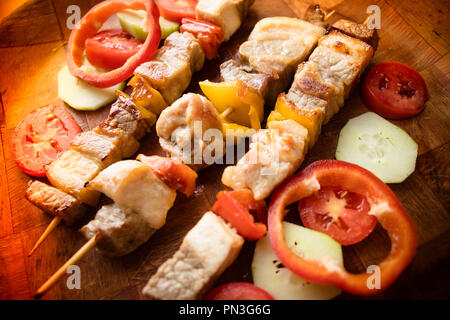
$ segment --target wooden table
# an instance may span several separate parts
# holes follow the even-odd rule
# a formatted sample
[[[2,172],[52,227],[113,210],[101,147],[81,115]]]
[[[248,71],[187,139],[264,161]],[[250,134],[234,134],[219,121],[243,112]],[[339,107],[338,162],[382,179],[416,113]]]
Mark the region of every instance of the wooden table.
[[[328,0],[321,3],[328,9],[336,9],[331,21],[344,17],[361,22],[366,18],[366,9],[371,3],[381,7],[380,45],[371,64],[392,60],[404,62],[419,71],[428,85],[430,98],[423,113],[412,119],[393,122],[409,133],[419,145],[419,155],[416,171],[403,183],[391,186],[414,220],[419,236],[419,247],[413,262],[390,289],[371,298],[450,298],[450,225],[449,206],[450,169],[449,162],[450,150],[449,89],[450,61],[449,44],[450,40],[449,7],[444,1],[370,0]],[[0,299],[29,299],[37,288],[86,241],[76,230],[94,216],[95,210],[76,226],[67,227],[62,224],[31,258],[25,256],[52,218],[24,200],[24,193],[30,177],[21,172],[11,158],[11,137],[16,124],[34,108],[50,103],[61,103],[57,98],[56,74],[65,62],[64,46],[70,33],[66,26],[67,6],[76,2],[81,8],[83,15],[97,0],[41,0],[27,3],[0,24],[0,125],[1,133],[0,156],[2,160],[0,168]],[[224,188],[219,181],[224,167],[216,165],[200,172],[196,196],[188,199],[179,195],[175,205],[168,215],[167,223],[150,241],[128,256],[116,259],[109,259],[92,250],[79,264],[81,271],[81,290],[68,290],[64,278],[44,298],[51,299],[140,299],[142,287],[162,262],[171,256],[179,246],[183,237],[214,201],[216,192]],[[267,16],[283,15],[294,16],[305,7],[305,3],[293,0],[287,1],[293,10],[283,1],[257,0],[239,33],[223,45],[216,60],[207,62],[203,70],[195,75],[189,91],[198,91],[198,81],[206,79],[218,80],[220,63],[235,54],[239,44],[245,40],[256,21]],[[346,107],[325,127],[316,145],[306,156],[304,166],[316,160],[333,158],[339,132],[348,119],[367,111],[357,89],[346,103]],[[369,265],[379,262],[390,248],[386,233],[378,227],[369,238],[355,246],[344,248],[345,264],[349,270],[361,272]],[[217,282],[251,281],[250,265],[254,244],[247,242],[237,260]],[[105,109],[92,113],[74,112],[77,120],[84,130],[91,128],[101,121],[109,110]],[[154,133],[143,140],[141,152],[147,154],[162,154]],[[343,293],[340,299],[354,299],[358,297]]]

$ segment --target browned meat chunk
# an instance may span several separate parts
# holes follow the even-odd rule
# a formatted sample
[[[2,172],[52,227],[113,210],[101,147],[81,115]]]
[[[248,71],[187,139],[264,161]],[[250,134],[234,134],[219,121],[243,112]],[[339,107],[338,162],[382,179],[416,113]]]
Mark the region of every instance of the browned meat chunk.
[[[51,186],[36,180],[29,184],[25,196],[26,199],[42,210],[52,215],[61,217],[67,225],[74,223],[79,218],[84,215],[86,208],[81,202],[72,196]]]
[[[245,240],[221,218],[212,212],[206,212],[197,224],[188,233],[185,237],[179,249],[174,256],[161,265],[155,275],[153,275],[143,290],[144,296],[155,299],[163,299],[182,300],[199,298],[237,257]]]
[[[189,93],[184,95],[163,111],[160,116],[156,124],[156,129],[162,149],[167,152],[170,157],[175,158],[196,170],[200,169],[215,162],[215,160],[223,156],[224,148],[222,135],[222,122],[217,111],[210,101],[203,96],[197,94]],[[216,129],[216,132],[221,135],[219,140],[213,135],[207,139],[205,133],[211,129]]]
[[[170,104],[180,97],[189,85],[191,80],[192,74],[202,68],[204,61],[204,54],[197,39],[192,34],[185,32],[184,33],[174,32],[165,40],[164,46],[160,48],[152,60],[139,66],[135,72],[146,78],[153,87],[161,93],[167,103]]]
[[[94,219],[82,228],[81,231],[88,240],[96,235],[97,247],[103,253],[108,256],[123,256],[133,251],[141,245],[149,240],[156,230],[150,227],[145,221],[142,215],[136,213],[129,209],[126,209],[116,204],[104,205],[97,213]]]

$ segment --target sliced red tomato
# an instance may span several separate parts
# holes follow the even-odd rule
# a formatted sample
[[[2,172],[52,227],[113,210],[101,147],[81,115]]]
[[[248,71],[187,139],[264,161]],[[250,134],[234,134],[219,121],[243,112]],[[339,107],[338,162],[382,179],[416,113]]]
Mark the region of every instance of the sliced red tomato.
[[[140,49],[144,41],[140,41],[121,29],[112,29],[108,30],[102,31],[88,38],[85,43],[86,56],[89,62],[94,66],[109,69],[113,69],[121,67],[128,59],[136,54]]]
[[[195,19],[196,16],[195,11],[196,5],[197,7],[198,0],[158,0],[157,3],[160,12],[162,16],[166,19],[171,21],[180,22],[184,18],[191,18]]]
[[[16,127],[12,139],[12,157],[21,170],[30,175],[37,177],[45,177],[46,173],[45,166],[49,164],[53,161],[64,151],[70,149],[70,143],[81,130],[77,123],[70,113],[62,106],[50,106],[41,107],[28,114]]]
[[[157,156],[147,156],[140,154],[137,158],[138,160],[151,167],[154,173],[165,183],[171,188],[179,191],[183,193],[187,196],[191,196],[194,192],[196,187],[195,181],[198,174],[186,165],[176,160],[169,158]]]
[[[298,276],[309,281],[325,284],[331,284],[351,293],[366,295],[375,293],[385,289],[397,278],[413,259],[417,245],[417,234],[413,222],[400,202],[386,184],[369,171],[354,164],[336,160],[316,161],[299,173],[289,178],[275,190],[270,203],[268,217],[268,230],[271,246],[283,265]],[[283,219],[287,212],[286,207],[296,202],[315,194],[322,189],[328,194],[330,188],[355,193],[365,198],[370,208],[368,214],[374,216],[389,235],[391,243],[391,250],[385,260],[379,263],[381,278],[379,287],[373,288],[367,285],[372,275],[368,273],[354,274],[349,272],[342,266],[327,259],[317,260],[305,259],[290,250],[284,238]],[[355,196],[356,203],[360,202],[359,196]],[[351,203],[355,200],[347,200]]]
[[[180,29],[181,32],[188,32],[194,35],[198,40],[205,54],[205,57],[210,60],[217,56],[217,51],[224,39],[222,28],[213,24],[205,22],[187,18],[183,18],[182,23]]]
[[[376,225],[377,221],[375,217],[368,214],[370,207],[366,198],[358,193],[343,190],[338,187],[324,187],[317,192],[310,196],[301,200],[298,206],[301,219],[305,227],[328,234],[342,245],[350,245],[361,241],[365,238],[372,232]]]
[[[254,218],[250,212],[254,212],[261,221],[266,221],[267,217],[265,206],[265,202],[262,200],[256,201],[253,197],[253,193],[247,189],[229,191],[227,190],[219,192],[216,196],[217,200],[211,208],[212,211],[219,215],[232,225],[237,231],[241,235],[250,241],[259,239],[266,234],[267,228],[265,224],[260,222],[255,222]]]
[[[132,76],[135,69],[144,62],[150,60],[158,48],[161,38],[161,31],[159,23],[159,12],[157,7],[152,0],[108,0],[103,1],[91,8],[72,31],[68,42],[67,53],[67,63],[71,74],[89,83],[94,86],[102,88],[114,86]],[[149,30],[149,34],[137,53],[127,59],[125,63],[116,69],[106,72],[101,73],[97,72],[91,68],[83,68],[86,40],[95,35],[106,20],[114,14],[125,9],[140,10],[145,10],[147,14],[146,18],[147,30]]]
[[[384,62],[377,65],[370,70],[363,81],[362,92],[362,96],[367,107],[376,113],[384,117],[391,119],[405,119],[416,115],[424,109],[426,100],[428,99],[428,94],[427,87],[424,80],[418,72],[411,68],[399,62]]]
[[[250,283],[242,282],[232,282],[219,286],[212,290],[203,297],[204,300],[274,300],[274,298],[264,290]]]

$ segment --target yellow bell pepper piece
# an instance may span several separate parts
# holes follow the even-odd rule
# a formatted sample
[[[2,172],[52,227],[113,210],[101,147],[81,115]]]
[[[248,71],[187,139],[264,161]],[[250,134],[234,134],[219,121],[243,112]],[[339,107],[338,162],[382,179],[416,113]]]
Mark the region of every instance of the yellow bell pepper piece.
[[[255,133],[255,129],[240,125],[235,123],[223,122],[223,132],[224,136],[232,136],[238,138],[246,138],[250,137]]]
[[[136,105],[140,106],[149,110],[155,114],[159,115],[167,106],[167,104],[161,94],[157,90],[153,88],[147,80],[138,74],[135,75],[128,83],[129,86],[133,87],[133,90],[131,94],[131,97]]]
[[[308,131],[309,147],[312,147],[316,142],[321,130],[321,126],[324,115],[324,113],[321,109],[311,110],[305,110],[297,107],[288,99],[284,93],[281,93],[278,97],[275,107],[276,113],[271,117],[274,118],[279,114],[285,118],[294,120],[305,127]]]
[[[267,119],[267,123],[266,127],[268,127],[268,124],[273,121],[280,121],[287,120],[287,118],[285,117],[279,112],[275,110],[272,110]]]
[[[221,115],[223,122],[235,123],[242,126],[250,127],[254,129],[259,129],[262,118],[263,120],[264,106],[264,100],[254,89],[246,85],[241,81],[234,81],[215,83],[206,80],[200,82],[200,87],[205,95],[213,104]]]

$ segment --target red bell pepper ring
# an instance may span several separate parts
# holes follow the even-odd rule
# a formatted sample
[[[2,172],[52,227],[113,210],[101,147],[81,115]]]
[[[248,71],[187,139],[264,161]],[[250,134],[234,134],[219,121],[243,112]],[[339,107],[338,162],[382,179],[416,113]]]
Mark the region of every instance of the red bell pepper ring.
[[[367,295],[375,293],[385,289],[397,278],[413,259],[417,245],[417,234],[412,221],[405,209],[390,188],[369,171],[351,163],[334,160],[316,161],[298,174],[289,178],[275,191],[269,207],[268,226],[271,245],[283,265],[302,278],[314,282],[334,285],[345,291],[356,294]],[[311,195],[322,187],[333,187],[338,186],[342,189],[357,192],[367,198],[371,208],[368,214],[373,214],[381,225],[387,232],[391,241],[391,251],[384,261],[379,264],[381,278],[379,288],[370,288],[367,283],[371,273],[354,274],[347,272],[344,267],[327,259],[321,260],[306,260],[300,257],[290,250],[286,244],[282,224],[286,212],[285,208],[289,205]]]
[[[102,88],[113,86],[129,78],[137,67],[144,62],[150,60],[158,48],[161,37],[161,31],[159,23],[159,11],[153,0],[108,0],[95,5],[78,23],[75,28],[71,33],[68,43],[67,54],[67,61],[70,73],[94,86]],[[147,26],[149,34],[139,51],[134,55],[128,59],[124,65],[116,69],[107,72],[101,73],[83,67],[85,47],[85,41],[96,33],[106,20],[114,14],[124,9],[145,10],[147,14]]]
[[[257,216],[261,221],[265,220],[267,216],[265,208],[265,202],[262,200],[256,201],[253,197],[253,193],[247,189],[240,190],[229,191],[227,190],[219,192],[216,196],[217,200],[211,208],[211,210],[222,217],[234,227],[240,235],[251,241],[256,240],[264,236],[267,232],[267,228],[265,224],[260,222],[255,222],[250,210],[255,211]]]

